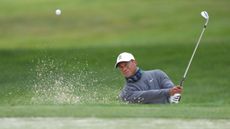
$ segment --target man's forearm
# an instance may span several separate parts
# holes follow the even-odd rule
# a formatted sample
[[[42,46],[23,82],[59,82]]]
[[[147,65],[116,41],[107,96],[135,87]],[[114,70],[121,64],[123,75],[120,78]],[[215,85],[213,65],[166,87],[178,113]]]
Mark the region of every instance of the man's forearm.
[[[160,90],[156,90],[140,91],[135,91],[127,98],[125,99],[128,101],[132,103],[165,103],[169,96],[169,89],[158,89]]]

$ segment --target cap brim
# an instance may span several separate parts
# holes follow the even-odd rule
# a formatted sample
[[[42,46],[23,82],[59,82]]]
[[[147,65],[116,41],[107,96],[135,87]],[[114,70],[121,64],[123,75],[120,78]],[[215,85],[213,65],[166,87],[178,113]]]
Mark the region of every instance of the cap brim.
[[[114,68],[117,68],[119,63],[126,62],[128,62],[132,60],[133,59],[126,61],[121,61],[117,62],[114,66]]]

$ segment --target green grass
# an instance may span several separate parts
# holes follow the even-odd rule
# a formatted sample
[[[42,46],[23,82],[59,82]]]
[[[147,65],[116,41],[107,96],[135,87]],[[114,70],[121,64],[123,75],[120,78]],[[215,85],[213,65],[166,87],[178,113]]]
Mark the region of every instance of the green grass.
[[[113,1],[101,0],[87,1],[83,0],[57,1],[49,1],[43,0],[39,1],[15,0],[12,1],[2,0],[0,6],[0,117],[34,117],[38,116],[45,117],[67,117],[71,116],[76,117],[104,117],[108,118],[135,117],[186,118],[229,119],[230,95],[228,92],[230,90],[229,86],[230,60],[229,30],[230,20],[227,16],[230,10],[228,6],[230,2],[226,0],[217,1],[172,1],[128,0],[124,1],[120,0]],[[203,10],[208,10],[210,17],[210,21],[193,62],[184,85],[184,91],[180,105],[128,105],[120,102],[117,96],[123,86],[124,81],[119,72],[113,68],[116,57],[120,52],[128,51],[134,54],[140,67],[145,70],[154,69],[162,69],[169,75],[175,84],[178,84],[183,74],[202,28],[204,21],[199,14]],[[56,16],[54,14],[56,8],[62,9],[62,16]]]
[[[63,1],[56,2],[58,1],[49,2],[45,0],[39,1],[16,0],[10,1],[3,0],[1,3],[0,18],[1,37],[0,44],[0,48],[4,49],[31,48],[64,48],[95,46],[124,46],[146,44],[146,45],[150,44],[192,43],[196,41],[203,25],[204,20],[199,13],[203,10],[208,10],[210,17],[210,22],[208,27],[207,36],[204,41],[219,43],[229,41],[229,32],[230,18],[225,15],[229,13],[229,1],[223,0],[216,2],[215,0],[203,1],[186,1],[182,0],[174,1],[158,1],[126,0],[125,2],[121,0],[112,1],[102,0],[89,1],[79,0],[71,0],[67,2]],[[63,13],[60,17],[56,16],[54,14],[56,8],[61,8]]]
[[[230,111],[228,110],[229,106],[223,105],[224,106],[201,105],[144,105],[123,105],[125,104],[120,105],[102,104],[84,105],[79,105],[48,105],[26,106],[0,106],[1,111],[0,113],[0,117],[75,117],[84,118],[88,117],[109,118],[166,118],[170,119],[171,118],[175,119],[179,118],[188,119],[229,119],[229,115]]]
[[[225,49],[230,47],[228,44],[210,44],[204,43],[201,46],[191,68],[184,86],[184,93],[182,99],[181,104],[177,106],[144,106],[140,105],[128,106],[124,104],[117,99],[119,92],[123,85],[123,79],[117,70],[113,69],[114,61],[115,57],[119,52],[125,50],[122,48],[91,48],[51,50],[29,50],[7,51],[2,51],[5,55],[1,57],[3,63],[9,65],[3,65],[1,71],[6,74],[1,76],[2,79],[0,105],[1,105],[0,116],[64,116],[87,117],[93,116],[100,117],[162,117],[193,118],[228,118],[229,114],[229,105],[230,101],[228,92],[229,88],[228,84],[228,74],[230,70],[228,67],[228,61],[224,60],[228,58],[229,52]],[[135,53],[141,68],[145,69],[160,68],[167,72],[174,82],[178,83],[184,71],[194,45],[155,45],[153,46],[131,47],[127,50]],[[76,96],[80,97],[80,101],[68,100]],[[47,89],[47,86],[52,89],[50,92],[42,91],[43,89]],[[62,86],[55,84],[55,81],[61,81]],[[37,89],[39,93],[36,93],[35,85],[41,85]],[[66,91],[66,88],[72,88],[73,92]],[[46,73],[52,70],[54,74]],[[3,60],[6,54],[8,59]],[[62,97],[61,92],[67,97]],[[45,106],[45,105],[55,104],[52,106]],[[37,75],[41,73],[41,78]],[[57,111],[50,112],[52,109]],[[75,76],[71,75],[75,72]],[[27,109],[31,109],[30,113]],[[66,112],[67,109],[71,112]],[[55,96],[59,97],[57,100]],[[63,104],[68,106],[62,106]],[[170,112],[173,114],[168,114]]]

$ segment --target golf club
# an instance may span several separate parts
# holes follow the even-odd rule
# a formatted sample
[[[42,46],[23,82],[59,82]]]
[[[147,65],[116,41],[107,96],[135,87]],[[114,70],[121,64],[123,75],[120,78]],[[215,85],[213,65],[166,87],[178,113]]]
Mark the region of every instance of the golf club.
[[[200,41],[207,26],[209,20],[209,16],[207,12],[206,11],[202,11],[201,14],[201,16],[205,18],[206,20],[205,24],[204,25],[203,29],[201,33],[197,43],[191,57],[186,69],[182,79],[180,82],[180,86],[183,86],[183,82],[185,81],[187,74],[187,73],[189,69],[194,56],[199,45]]]
[[[209,16],[207,12],[206,11],[202,11],[201,14],[201,16],[205,18],[206,21],[204,25],[201,33],[199,38],[197,42],[194,50],[188,64],[184,74],[180,82],[180,87],[182,87],[187,75],[189,69],[194,56],[199,45],[200,41],[207,26],[209,20]],[[181,99],[181,95],[178,93],[176,94],[175,94],[172,96],[170,98],[171,103],[179,103],[180,99]]]

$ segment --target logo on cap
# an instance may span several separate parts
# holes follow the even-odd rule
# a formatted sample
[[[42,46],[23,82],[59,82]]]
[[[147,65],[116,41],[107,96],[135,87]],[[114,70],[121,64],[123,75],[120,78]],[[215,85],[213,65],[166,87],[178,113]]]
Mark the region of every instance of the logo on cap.
[[[121,60],[122,59],[122,55],[119,55],[118,60]]]

